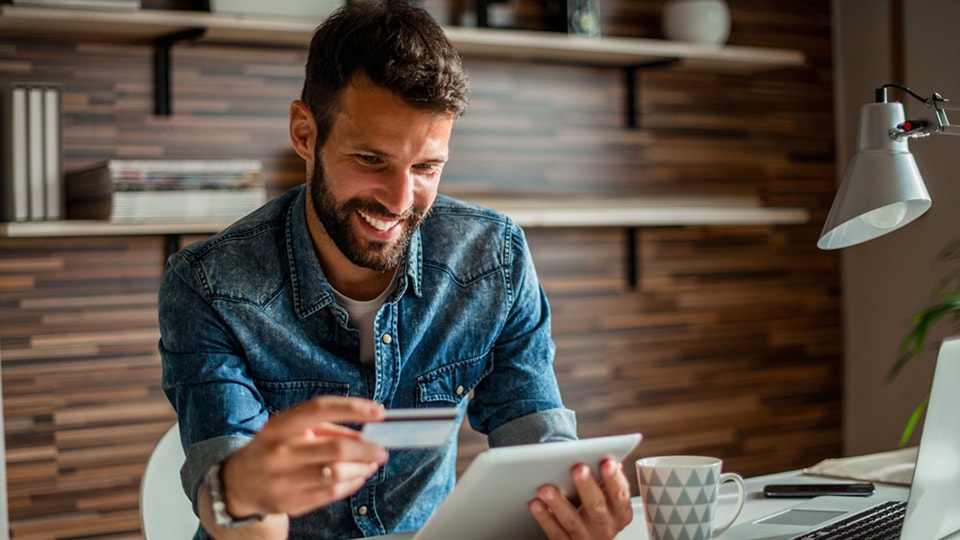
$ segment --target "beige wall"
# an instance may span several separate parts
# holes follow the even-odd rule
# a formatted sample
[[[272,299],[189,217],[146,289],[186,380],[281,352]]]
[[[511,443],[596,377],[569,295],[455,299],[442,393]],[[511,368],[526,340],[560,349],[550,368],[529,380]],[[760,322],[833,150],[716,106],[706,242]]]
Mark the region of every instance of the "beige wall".
[[[842,276],[845,335],[845,412],[844,444],[847,455],[893,448],[912,409],[928,390],[936,349],[931,346],[920,360],[912,362],[893,383],[885,379],[911,315],[925,304],[931,289],[947,268],[936,264],[937,254],[947,243],[960,238],[960,178],[960,137],[938,136],[909,143],[934,202],[930,212],[909,226],[879,239],[845,250],[842,255]],[[837,116],[838,179],[853,150],[859,104],[873,100],[873,88],[888,82],[900,83],[927,97],[936,91],[949,99],[960,100],[960,41],[956,37],[956,24],[960,19],[960,3],[955,0],[903,0],[903,80],[893,80],[890,11],[901,3],[888,0],[834,0],[835,64]],[[898,93],[890,95],[905,102],[908,118],[920,103]],[[942,324],[928,342],[934,346],[952,328]],[[960,114],[954,114],[953,123],[960,121]]]

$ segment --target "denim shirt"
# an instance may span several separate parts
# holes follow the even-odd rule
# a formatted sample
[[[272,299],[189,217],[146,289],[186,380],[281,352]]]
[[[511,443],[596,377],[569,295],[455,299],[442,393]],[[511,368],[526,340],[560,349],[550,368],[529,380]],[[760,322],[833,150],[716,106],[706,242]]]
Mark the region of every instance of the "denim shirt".
[[[159,294],[160,349],[163,365],[163,388],[179,417],[181,437],[187,456],[181,475],[185,491],[194,501],[206,470],[246,444],[272,415],[319,395],[363,396],[393,408],[458,407],[457,426],[464,418],[494,446],[576,438],[575,414],[563,407],[553,369],[554,345],[551,337],[549,309],[521,229],[506,216],[439,195],[429,216],[413,236],[395,289],[375,317],[375,366],[359,363],[359,334],[349,323],[322,271],[306,225],[304,187],[287,192],[210,239],[187,246],[169,259]],[[352,496],[290,521],[290,538],[349,538],[418,530],[454,485],[457,442],[456,430],[442,448],[391,451],[387,463]]]

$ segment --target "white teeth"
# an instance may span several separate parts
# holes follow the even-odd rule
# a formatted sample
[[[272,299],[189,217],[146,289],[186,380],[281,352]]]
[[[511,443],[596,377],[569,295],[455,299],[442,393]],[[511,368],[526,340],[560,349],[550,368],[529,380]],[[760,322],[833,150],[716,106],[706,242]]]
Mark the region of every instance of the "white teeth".
[[[380,231],[385,231],[396,225],[397,221],[396,220],[388,221],[379,220],[361,212],[359,215],[369,224],[375,228]]]

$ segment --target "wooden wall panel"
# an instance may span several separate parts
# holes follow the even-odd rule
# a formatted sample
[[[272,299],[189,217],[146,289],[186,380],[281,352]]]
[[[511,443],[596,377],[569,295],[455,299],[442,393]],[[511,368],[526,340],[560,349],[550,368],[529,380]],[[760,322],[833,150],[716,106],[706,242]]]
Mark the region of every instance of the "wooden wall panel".
[[[543,284],[552,303],[558,354],[557,369],[566,401],[577,411],[583,436],[641,430],[646,436],[638,454],[651,455],[681,451],[722,456],[730,468],[753,474],[791,468],[838,452],[841,380],[839,315],[832,290],[810,277],[822,270],[789,253],[792,248],[777,231],[762,227],[691,227],[642,230],[639,289],[627,290],[619,276],[625,252],[623,232],[615,229],[596,230],[528,231]],[[582,257],[559,257],[569,246],[578,246]]]
[[[138,492],[143,468],[155,441],[176,418],[161,390],[156,313],[157,288],[163,263],[163,238],[0,239],[0,346],[10,530],[11,538],[140,537]]]
[[[646,228],[637,235],[639,286],[631,290],[625,272],[626,232],[618,228],[527,230],[531,248],[554,313],[558,375],[567,405],[578,412],[582,436],[641,431],[647,436],[638,454],[707,453],[725,458],[729,469],[752,475],[803,466],[839,453],[842,397],[840,302],[836,254],[817,251],[815,242],[835,189],[829,1],[728,0],[734,20],[730,43],[801,49],[809,60],[805,67],[741,76],[648,70],[637,73],[639,129],[625,130],[623,73],[616,69],[550,64],[518,64],[487,58],[465,58],[475,88],[471,108],[455,128],[443,189],[455,193],[480,192],[617,196],[754,195],[768,205],[804,207],[813,217],[807,226]],[[135,490],[149,447],[173,418],[160,391],[155,305],[164,242],[163,238],[0,240],[0,331],[11,527],[14,538],[139,537]],[[289,148],[286,118],[288,103],[299,95],[305,53],[301,50],[184,44],[173,48],[173,117],[153,116],[151,49],[145,46],[5,40],[0,35],[0,85],[12,81],[55,81],[64,85],[66,162],[73,169],[105,158],[261,158],[274,194],[302,181],[304,167]],[[604,0],[601,9],[606,34],[657,38],[662,0]],[[482,436],[463,432],[460,468],[485,446]],[[540,7],[537,0],[518,0],[522,23],[535,28]]]

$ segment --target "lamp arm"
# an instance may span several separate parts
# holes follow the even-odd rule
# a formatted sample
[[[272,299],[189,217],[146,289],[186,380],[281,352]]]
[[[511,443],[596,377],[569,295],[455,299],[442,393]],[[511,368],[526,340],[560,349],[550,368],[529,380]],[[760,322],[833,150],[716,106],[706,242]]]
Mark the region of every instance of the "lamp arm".
[[[931,100],[938,98],[933,104],[937,111],[937,115],[940,120],[940,133],[950,135],[960,135],[960,126],[950,124],[946,116],[946,111],[960,111],[960,102],[954,102],[944,99],[937,94]]]
[[[960,102],[953,102],[945,99],[936,92],[932,97],[923,101],[924,107],[916,120],[909,120],[890,130],[890,136],[895,140],[906,138],[923,137],[935,134],[960,135],[960,125],[951,125],[945,111],[960,111]]]

